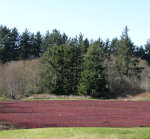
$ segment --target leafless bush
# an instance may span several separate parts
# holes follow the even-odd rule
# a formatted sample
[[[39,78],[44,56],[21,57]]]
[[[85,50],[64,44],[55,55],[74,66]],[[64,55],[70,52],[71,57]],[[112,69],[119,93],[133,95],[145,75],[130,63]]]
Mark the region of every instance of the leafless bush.
[[[131,95],[135,95],[143,92],[144,91],[140,86],[140,80],[138,78],[126,79],[128,78],[123,78],[117,77],[119,78],[113,77],[112,78],[108,78],[108,81],[110,92],[112,95],[113,96],[117,96],[115,97],[122,96],[124,97],[130,94]]]
[[[37,60],[25,61],[24,74],[25,74],[26,88],[26,92],[31,92],[29,91],[38,92],[39,90],[39,88],[38,84],[39,80],[39,74],[41,67],[41,62],[40,64],[39,59],[35,59]]]
[[[16,62],[13,62],[9,63],[5,65],[4,66],[4,78],[5,88],[5,92],[7,92],[7,95],[13,97],[11,98],[15,98],[17,94],[18,95],[23,94],[25,89],[24,87],[25,79],[24,81],[23,66],[23,62],[19,62],[15,63]]]
[[[3,67],[4,66],[0,65],[0,96],[3,96],[5,93],[4,80],[4,71],[3,73],[4,69],[3,71]]]
[[[11,62],[0,66],[0,94],[5,93],[5,95],[9,96],[12,98],[20,97],[23,96],[24,93],[27,92],[31,91],[36,92],[39,90],[38,87],[39,75],[40,67],[40,63],[38,59],[34,59],[36,60],[24,61]]]
[[[131,95],[135,95],[143,92],[148,89],[148,86],[149,82],[147,80],[147,73],[145,73],[145,67],[141,74],[141,78],[136,77],[134,76],[131,78],[130,79],[125,77],[117,76],[117,72],[114,66],[114,59],[112,59],[107,65],[106,70],[108,85],[109,90],[112,96],[125,96],[129,94]],[[140,67],[143,67],[143,64],[139,64]],[[146,67],[147,68],[148,68],[147,64]],[[145,85],[146,83],[147,85],[147,86]],[[140,62],[142,62],[141,60]]]
[[[144,67],[144,68],[141,75],[142,75],[141,82],[140,83],[140,87],[144,90],[146,91],[144,92],[149,92],[150,94],[150,67],[147,61],[146,60],[142,60],[141,58],[139,65],[143,67]]]

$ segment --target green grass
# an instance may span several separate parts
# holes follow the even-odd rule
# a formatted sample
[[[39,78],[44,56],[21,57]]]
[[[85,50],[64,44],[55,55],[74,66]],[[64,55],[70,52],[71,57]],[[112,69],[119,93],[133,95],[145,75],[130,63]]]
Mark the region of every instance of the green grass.
[[[2,100],[6,100],[6,98],[2,97],[0,97],[0,102]]]
[[[96,99],[92,98],[88,99],[75,99],[65,98],[61,98],[57,97],[59,98],[49,99],[40,99],[36,98],[32,99],[27,98],[25,99],[20,99],[23,100],[104,100],[111,101],[122,100],[127,101],[124,99]],[[128,101],[150,101],[150,99],[142,99],[136,100],[132,99]],[[9,98],[0,97],[0,101],[2,100],[6,100]]]
[[[88,99],[75,99],[65,98],[61,98],[47,99],[40,99],[36,98],[32,99],[27,98],[25,99],[21,99],[24,100],[100,100],[113,101],[119,100],[126,101],[126,99],[96,99],[92,98]],[[150,99],[139,99],[137,100],[131,99],[128,101],[150,101]]]
[[[36,99],[38,98],[32,99],[27,99],[29,98],[25,99],[21,99],[24,100],[101,100],[99,99],[76,99],[64,98],[60,98],[48,99]]]
[[[150,128],[95,128],[90,128],[86,127],[88,128],[45,128],[31,129],[13,130],[1,131],[0,134],[0,139],[10,139],[8,138],[15,139],[150,139]]]

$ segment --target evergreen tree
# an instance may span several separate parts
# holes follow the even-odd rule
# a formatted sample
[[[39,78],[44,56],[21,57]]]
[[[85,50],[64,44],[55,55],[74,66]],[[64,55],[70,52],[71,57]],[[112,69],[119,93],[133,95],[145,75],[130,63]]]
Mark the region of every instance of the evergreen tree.
[[[33,58],[41,57],[40,56],[42,52],[41,49],[42,40],[43,40],[42,36],[40,32],[37,32],[36,35],[32,34],[31,41],[32,42],[31,47],[32,47],[31,52],[33,54],[31,54]]]
[[[21,34],[20,43],[20,59],[24,60],[28,59],[32,59],[33,58],[32,55],[32,51],[33,47],[32,46],[33,34],[31,34],[26,28],[25,32],[23,32],[22,36]]]
[[[10,29],[5,26],[0,26],[0,59],[3,63],[13,60],[17,60],[17,56],[18,44],[18,36],[19,36],[18,32],[16,28],[12,29]]]
[[[147,41],[146,45],[145,46],[145,58],[150,64],[150,41]]]
[[[121,40],[119,42],[119,47],[118,47],[116,52],[117,56],[116,64],[117,72],[120,76],[125,76],[130,78],[135,75],[139,76],[138,75],[139,71],[140,73],[140,68],[138,68],[138,60],[134,58],[135,54],[134,56],[135,52],[134,54],[135,47],[131,41],[128,35],[128,29],[126,26],[123,33],[122,32]]]
[[[108,38],[104,44],[104,50],[106,54],[110,54],[111,52],[111,44]]]
[[[84,40],[83,35],[80,33],[78,38],[77,35],[75,39],[74,37],[71,41],[70,39],[70,44],[73,48],[73,53],[74,57],[73,61],[74,65],[74,74],[73,72],[75,79],[75,84],[74,82],[75,91],[77,94],[77,89],[79,88],[77,88],[79,83],[79,79],[81,78],[82,65],[84,57],[84,56],[86,53],[89,46],[89,42],[87,38]]]
[[[64,32],[63,36],[58,30],[54,29],[51,34],[48,30],[45,36],[41,45],[42,47],[42,52],[44,52],[48,49],[46,48],[49,48],[55,45],[55,46],[59,46],[59,45],[67,43],[68,39],[68,37]]]
[[[74,94],[75,92],[74,81],[75,83],[74,72],[74,67],[73,59],[74,61],[73,49],[74,48],[67,44],[63,44],[58,46],[53,45],[50,50],[49,48],[43,57],[42,62],[43,65],[43,69],[41,73],[41,80],[40,85],[43,91],[44,91],[52,93],[59,95],[65,95]]]
[[[106,97],[107,95],[106,83],[104,71],[104,66],[103,68],[102,63],[104,59],[104,51],[103,43],[102,43],[98,41],[90,45],[88,49],[87,53],[84,58],[83,69],[83,71],[81,73],[81,78],[79,82],[78,93],[80,95],[89,95],[93,97]]]
[[[143,58],[141,59],[146,59],[147,58],[145,48],[144,50],[143,46],[139,46],[141,47],[137,47],[135,51],[135,56],[138,57]]]
[[[17,29],[15,28],[13,28],[10,33],[10,37],[8,38],[10,38],[9,43],[10,48],[11,46],[11,51],[10,49],[11,53],[9,56],[10,57],[9,61],[14,61],[19,60],[19,42],[20,36]]]
[[[110,50],[113,55],[117,55],[117,50],[119,46],[119,40],[117,38],[113,38],[115,39],[112,39],[110,47]]]

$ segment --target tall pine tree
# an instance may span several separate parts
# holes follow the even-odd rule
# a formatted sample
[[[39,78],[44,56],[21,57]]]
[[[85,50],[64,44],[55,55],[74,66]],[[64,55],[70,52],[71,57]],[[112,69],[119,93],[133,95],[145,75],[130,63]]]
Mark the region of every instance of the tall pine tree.
[[[17,59],[18,53],[18,46],[19,38],[19,34],[16,28],[10,29],[5,26],[0,26],[0,59],[2,62],[3,63],[13,60],[17,60],[18,58]]]
[[[120,76],[124,76],[130,78],[134,76],[139,76],[140,70],[140,68],[138,66],[138,61],[135,57],[134,53],[135,47],[131,41],[128,35],[128,30],[127,26],[126,26],[122,34],[121,38],[119,42],[119,45],[116,51],[116,56],[117,56],[116,60],[116,64],[117,72],[119,75]]]
[[[74,94],[76,93],[74,83],[75,85],[74,62],[73,47],[68,44],[61,44],[63,45],[55,46],[55,45],[50,48],[52,49],[48,49],[46,53],[44,55],[42,59],[43,69],[41,73],[41,80],[40,84],[41,88],[44,92],[47,92],[59,95],[65,95]]]
[[[105,79],[104,68],[102,65],[104,58],[104,54],[105,50],[101,41],[99,41],[90,45],[88,49],[87,53],[84,58],[83,69],[83,71],[81,73],[81,78],[79,82],[78,93],[80,95],[89,95],[93,97],[105,97],[107,96],[107,92],[106,85],[107,84]]]

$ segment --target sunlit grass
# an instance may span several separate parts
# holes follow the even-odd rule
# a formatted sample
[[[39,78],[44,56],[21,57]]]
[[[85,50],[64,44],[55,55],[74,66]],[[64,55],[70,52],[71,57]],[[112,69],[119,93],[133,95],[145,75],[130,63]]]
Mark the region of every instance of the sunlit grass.
[[[150,128],[100,128],[92,127],[94,128],[88,127],[84,128],[45,128],[29,129],[13,130],[1,131],[0,134],[0,139],[10,139],[8,138],[15,139],[150,139]]]
[[[26,98],[28,99],[21,99],[24,100],[102,100],[100,99],[76,99],[64,98],[60,98],[48,99],[40,99],[34,98],[36,99],[32,99]]]
[[[0,97],[0,102],[2,100],[6,100],[8,98]]]

